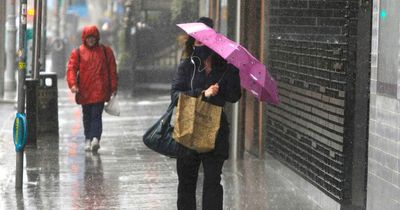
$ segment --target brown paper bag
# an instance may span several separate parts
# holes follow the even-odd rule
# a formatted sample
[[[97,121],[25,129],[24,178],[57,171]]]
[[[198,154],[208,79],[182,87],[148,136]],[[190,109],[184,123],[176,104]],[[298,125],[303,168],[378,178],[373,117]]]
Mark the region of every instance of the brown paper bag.
[[[222,107],[206,102],[202,100],[202,95],[198,97],[192,97],[184,94],[180,94],[177,107],[174,126],[173,137],[175,141],[185,146],[198,152],[207,152],[213,150],[215,146],[215,142],[218,130],[220,126],[220,120],[222,111]]]

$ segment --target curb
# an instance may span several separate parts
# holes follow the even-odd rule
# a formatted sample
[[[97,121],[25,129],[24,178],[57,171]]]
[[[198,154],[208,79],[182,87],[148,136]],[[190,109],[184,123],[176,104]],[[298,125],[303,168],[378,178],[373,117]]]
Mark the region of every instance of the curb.
[[[4,103],[11,104],[16,103],[18,102],[14,99],[0,99],[0,103]]]

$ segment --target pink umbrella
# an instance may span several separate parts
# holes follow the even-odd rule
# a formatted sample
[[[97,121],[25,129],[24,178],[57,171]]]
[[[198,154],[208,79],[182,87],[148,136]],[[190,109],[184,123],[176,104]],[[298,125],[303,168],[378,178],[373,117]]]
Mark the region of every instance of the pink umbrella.
[[[216,31],[204,24],[196,22],[197,23],[191,23],[177,24],[177,26],[184,30],[186,33],[210,48],[233,65],[239,69],[239,71],[241,82],[241,86],[250,92],[261,101],[268,102],[274,104],[278,104],[279,100],[276,82],[269,74],[265,66],[243,47],[239,44],[216,32]]]

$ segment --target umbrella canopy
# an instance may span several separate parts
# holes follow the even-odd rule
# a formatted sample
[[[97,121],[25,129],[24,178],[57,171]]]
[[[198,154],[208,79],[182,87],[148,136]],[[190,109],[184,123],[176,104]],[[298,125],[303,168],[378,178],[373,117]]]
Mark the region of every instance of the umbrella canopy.
[[[264,64],[259,61],[246,49],[239,44],[218,33],[213,29],[202,23],[197,22],[195,23],[191,23],[177,24],[177,26],[184,30],[188,34],[208,47],[225,59],[229,63],[233,65],[239,69],[240,78],[241,82],[241,86],[250,92],[261,101],[268,102],[274,104],[278,104],[279,100],[276,82],[269,74]]]

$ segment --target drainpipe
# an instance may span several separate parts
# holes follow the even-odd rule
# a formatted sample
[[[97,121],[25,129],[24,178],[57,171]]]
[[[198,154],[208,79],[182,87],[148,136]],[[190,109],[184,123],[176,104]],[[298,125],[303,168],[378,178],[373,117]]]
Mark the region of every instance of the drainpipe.
[[[239,135],[239,102],[233,104],[232,109],[232,120],[231,125],[232,123],[231,129],[232,134],[231,155],[230,155],[233,160],[244,157],[243,156],[243,147],[242,149],[239,145],[240,143],[238,139]],[[238,43],[240,43],[240,39],[241,11],[241,1],[237,1],[236,9],[236,13],[235,40]]]

